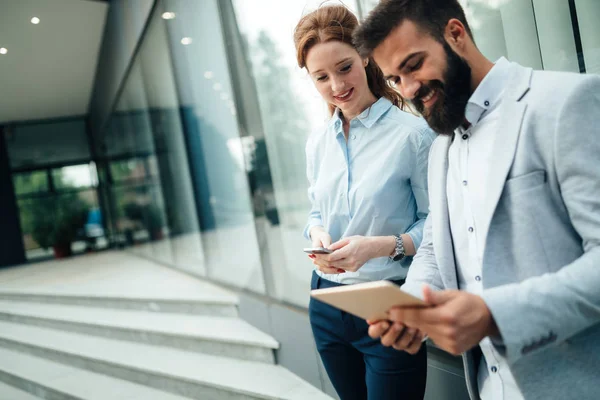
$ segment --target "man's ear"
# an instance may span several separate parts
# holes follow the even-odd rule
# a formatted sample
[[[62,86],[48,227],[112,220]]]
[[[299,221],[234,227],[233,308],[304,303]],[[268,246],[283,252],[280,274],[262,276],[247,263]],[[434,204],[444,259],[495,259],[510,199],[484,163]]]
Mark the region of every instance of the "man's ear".
[[[462,22],[454,18],[449,20],[445,28],[444,37],[449,46],[459,55],[463,55],[466,47],[466,43],[469,38],[468,32]]]

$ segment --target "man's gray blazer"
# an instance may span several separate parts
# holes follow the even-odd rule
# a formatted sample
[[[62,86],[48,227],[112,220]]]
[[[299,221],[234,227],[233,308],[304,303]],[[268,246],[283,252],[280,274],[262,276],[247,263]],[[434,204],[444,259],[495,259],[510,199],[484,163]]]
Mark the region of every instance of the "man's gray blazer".
[[[536,71],[513,64],[514,73],[507,85],[502,105],[502,115],[491,161],[491,171],[487,182],[485,210],[490,222],[483,262],[483,297],[500,330],[501,339],[493,339],[495,347],[506,357],[517,383],[526,399],[600,399],[600,76],[541,71]],[[453,137],[439,136],[430,151],[429,180],[430,212],[424,228],[424,238],[410,269],[403,289],[420,296],[424,282],[436,290],[457,289],[457,277],[449,222],[446,185],[449,147]],[[472,399],[479,399],[476,375],[480,354],[477,347],[463,355],[468,388]]]

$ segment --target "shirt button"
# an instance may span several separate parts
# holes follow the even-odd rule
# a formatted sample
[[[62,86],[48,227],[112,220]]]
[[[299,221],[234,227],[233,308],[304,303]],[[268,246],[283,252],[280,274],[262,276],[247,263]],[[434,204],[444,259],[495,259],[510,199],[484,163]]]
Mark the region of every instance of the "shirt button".
[[[352,135],[351,139],[352,138],[354,141],[356,139],[356,135]]]
[[[466,134],[465,133],[462,137],[463,140],[467,140],[469,137],[470,136]]]
[[[475,280],[478,282],[482,281],[481,280],[481,278],[478,274],[476,277],[475,275]]]
[[[469,227],[468,230],[469,232],[473,232],[474,230],[474,228],[473,227]]]
[[[468,183],[467,180],[463,180],[462,184],[464,185],[462,186],[467,186]]]
[[[490,102],[486,100],[484,103],[484,104],[486,107],[490,105]]]
[[[492,366],[491,368],[491,372],[494,373],[496,373],[498,369],[497,368],[496,366]]]

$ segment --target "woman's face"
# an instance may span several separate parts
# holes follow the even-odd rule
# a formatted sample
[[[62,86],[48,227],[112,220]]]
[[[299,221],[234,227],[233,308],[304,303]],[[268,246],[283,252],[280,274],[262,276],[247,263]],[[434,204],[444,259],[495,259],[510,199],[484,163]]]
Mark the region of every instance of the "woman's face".
[[[315,45],[309,51],[306,57],[306,67],[318,91],[325,101],[341,109],[344,116],[351,118],[359,114],[370,105],[372,97],[367,81],[365,67],[366,63],[352,46],[338,41],[330,41]]]

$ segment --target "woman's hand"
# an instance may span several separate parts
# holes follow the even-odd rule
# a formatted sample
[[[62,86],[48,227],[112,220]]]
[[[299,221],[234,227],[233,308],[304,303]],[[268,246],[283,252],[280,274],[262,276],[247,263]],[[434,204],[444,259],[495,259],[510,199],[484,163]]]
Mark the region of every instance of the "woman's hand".
[[[331,237],[327,231],[321,226],[315,226],[310,229],[309,235],[311,239],[313,247],[321,247],[328,248],[331,244]]]
[[[331,236],[325,231],[323,227],[319,226],[316,226],[311,229],[309,233],[312,243],[312,247],[321,247],[328,248],[331,244]],[[317,258],[322,255],[318,255],[311,254],[307,256],[313,261],[313,264],[322,272],[326,274],[336,274],[343,273],[346,271],[341,269],[335,268],[331,268],[321,261],[317,261]]]
[[[376,238],[372,237],[358,236],[351,236],[343,239],[332,244],[329,249],[335,251],[323,258],[327,262],[329,267],[339,268],[351,272],[355,272],[363,266],[370,259],[377,257],[377,248]]]

